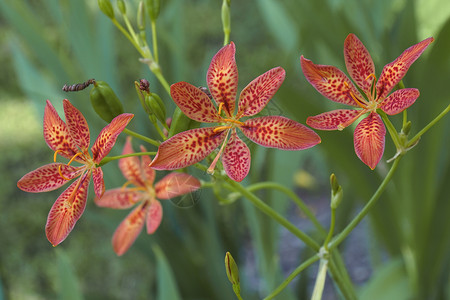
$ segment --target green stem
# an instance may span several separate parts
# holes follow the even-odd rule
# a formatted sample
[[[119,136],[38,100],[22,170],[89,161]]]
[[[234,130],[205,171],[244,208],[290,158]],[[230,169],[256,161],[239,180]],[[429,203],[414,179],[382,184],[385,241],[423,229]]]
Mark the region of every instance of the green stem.
[[[139,152],[135,153],[132,153],[123,155],[115,156],[108,156],[103,158],[97,166],[98,167],[100,167],[112,161],[117,160],[123,158],[136,156],[149,155],[156,155],[156,152]]]
[[[328,244],[330,241],[333,235],[334,230],[335,226],[336,210],[337,209],[331,208],[331,218],[329,231],[324,243],[324,247],[327,251],[328,249]]]
[[[305,269],[321,258],[318,256],[320,255],[316,254],[310,258],[297,267],[274,291],[271,294],[264,298],[264,300],[268,300],[272,299],[280,293],[287,285]]]
[[[380,110],[379,109],[379,114],[380,114],[385,124],[394,143],[396,147],[396,149],[401,149],[402,147],[399,138],[399,136],[395,128],[389,119],[386,113]]]
[[[259,198],[240,184],[232,180],[227,177],[226,180],[234,190],[240,193],[250,201],[260,210],[283,226],[300,239],[307,245],[315,251],[319,251],[320,247],[318,243],[306,234],[291,223],[285,218],[279,214],[266,204]]]
[[[138,51],[142,57],[145,57],[145,54],[137,42],[125,29],[116,19],[112,19],[113,24],[117,27]]]
[[[155,62],[159,64],[158,52],[157,37],[156,22],[153,20],[151,21],[152,37],[153,53],[155,61]]]
[[[356,293],[350,280],[347,274],[340,272],[334,260],[330,258],[329,262],[328,267],[333,279],[333,280],[337,286],[338,285],[339,289],[343,295],[346,300],[357,300]]]
[[[422,135],[438,122],[441,118],[445,116],[450,110],[450,105],[448,105],[440,114],[427,125],[420,131],[411,139],[409,141],[407,145],[407,147],[410,147],[414,145]]]
[[[272,189],[277,190],[283,193],[293,200],[303,212],[312,222],[321,233],[326,234],[326,230],[320,223],[315,216],[308,207],[302,200],[302,199],[295,194],[292,190],[282,185],[275,182],[262,182],[254,184],[247,187],[247,190],[252,192],[261,189]]]
[[[157,146],[161,145],[160,144],[160,142],[149,138],[147,137],[130,130],[126,128],[122,131],[125,133],[129,135],[137,138],[147,142],[150,144]]]
[[[393,164],[391,168],[381,184],[368,202],[353,220],[346,226],[342,232],[337,235],[335,239],[328,244],[328,248],[331,250],[337,247],[340,243],[344,241],[345,239],[351,232],[362,220],[376,203],[379,198],[392,178],[396,170],[402,156],[402,154],[395,159]]]

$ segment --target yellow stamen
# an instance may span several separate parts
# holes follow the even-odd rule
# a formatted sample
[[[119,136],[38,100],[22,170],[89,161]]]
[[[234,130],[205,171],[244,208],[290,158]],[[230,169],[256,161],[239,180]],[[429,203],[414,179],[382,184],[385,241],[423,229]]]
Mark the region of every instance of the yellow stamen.
[[[59,165],[58,168],[58,172],[61,177],[65,180],[71,180],[71,179],[66,177],[62,174],[62,170],[60,169],[62,169],[62,165]]]
[[[222,108],[224,105],[223,101],[222,103],[221,101],[219,104],[218,114],[221,115]]]
[[[79,152],[75,154],[71,159],[67,165],[69,166],[75,159],[77,157],[83,154],[80,152]]]
[[[367,76],[365,80],[367,80],[371,77],[373,77],[374,81],[376,81],[377,80],[375,74],[371,73],[371,74]]]
[[[365,107],[361,102],[361,101],[357,99],[351,90],[349,85],[348,83],[344,81],[344,85],[346,85],[346,87],[350,90],[348,90],[350,94],[350,95],[356,103],[359,106],[364,109],[365,109]]]
[[[223,119],[224,122],[227,122],[236,124],[242,126],[244,125],[244,123],[237,120],[231,119]]]
[[[60,150],[57,150],[56,152],[55,150],[54,157],[54,162],[56,162],[58,152],[59,153],[64,151]]]
[[[226,129],[230,129],[232,127],[230,126],[219,126],[213,129],[214,134],[215,133],[219,131],[226,130]]]
[[[372,77],[373,77],[374,80],[372,81],[371,90],[371,94],[372,100],[375,99],[375,84],[377,79],[376,78],[375,74],[371,73],[373,74],[371,74],[366,77],[366,81],[367,80]]]
[[[226,144],[227,144],[228,134],[229,136],[229,131],[228,131],[223,143],[219,151],[219,152],[207,170],[207,173],[211,175],[215,174],[214,173],[214,169],[216,164],[222,153],[224,149]]]

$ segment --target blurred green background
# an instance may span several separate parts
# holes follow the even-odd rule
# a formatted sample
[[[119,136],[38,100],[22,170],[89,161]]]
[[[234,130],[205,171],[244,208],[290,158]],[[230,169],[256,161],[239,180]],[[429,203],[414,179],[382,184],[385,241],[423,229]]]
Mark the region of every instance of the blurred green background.
[[[50,99],[61,114],[62,98],[68,98],[87,117],[93,140],[105,124],[90,108],[88,91],[66,94],[61,91],[63,84],[82,82],[90,78],[107,81],[123,101],[126,111],[137,114],[129,128],[143,134],[154,135],[135,94],[133,81],[148,78],[153,91],[159,93],[171,112],[175,106],[146,67],[138,61],[138,54],[97,6],[97,1],[61,0],[34,0],[24,1],[0,0],[0,153],[0,299],[235,299],[223,266],[225,252],[230,250],[240,268],[243,299],[261,299],[272,290],[311,253],[289,233],[257,211],[244,198],[225,206],[208,189],[197,192],[195,205],[180,206],[169,201],[163,202],[164,214],[163,223],[153,236],[142,234],[126,254],[119,258],[113,253],[110,240],[115,228],[128,212],[100,209],[93,204],[91,192],[86,211],[68,238],[54,249],[45,237],[44,228],[49,209],[62,190],[40,194],[23,193],[15,183],[26,173],[52,160],[53,154],[42,139],[42,118],[46,99]],[[450,71],[450,2],[445,0],[289,0],[285,1],[265,0],[236,1],[231,0],[231,40],[236,43],[240,90],[256,76],[275,66],[282,66],[287,72],[286,80],[263,114],[282,114],[304,124],[307,117],[339,106],[324,98],[309,85],[301,73],[299,58],[301,54],[317,63],[334,65],[344,70],[343,41],[350,32],[355,33],[367,47],[375,63],[378,76],[383,66],[394,59],[406,48],[432,35],[436,40],[412,67],[404,80],[405,86],[418,88],[421,93],[419,100],[408,111],[414,135],[450,103],[447,89]],[[450,119],[448,115],[422,138],[418,146],[406,155],[394,179],[371,215],[341,248],[361,299],[450,299],[450,199],[447,186],[450,182]],[[396,153],[388,137],[384,158],[375,171],[371,171],[357,159],[353,149],[352,130],[348,128],[342,132],[319,132],[323,142],[315,148],[300,152],[273,151],[251,145],[253,165],[247,183],[272,180],[291,186],[304,198],[325,225],[328,221],[328,176],[334,172],[345,190],[345,198],[338,210],[338,230],[343,228],[376,189],[390,166],[384,162]],[[195,0],[163,0],[157,25],[161,68],[170,84],[182,80],[204,87],[206,71],[212,57],[222,45],[223,37],[220,15],[221,1]],[[264,192],[261,197],[302,229],[315,235],[313,228],[296,207],[281,194]],[[278,299],[309,299],[317,268],[316,264],[291,283]],[[124,181],[114,162],[104,167],[107,188],[120,186]],[[328,277],[324,299],[339,299],[339,295]],[[130,19],[134,25],[137,1],[126,1]],[[124,141],[123,135],[112,153],[119,154]],[[401,115],[391,118],[399,129]]]

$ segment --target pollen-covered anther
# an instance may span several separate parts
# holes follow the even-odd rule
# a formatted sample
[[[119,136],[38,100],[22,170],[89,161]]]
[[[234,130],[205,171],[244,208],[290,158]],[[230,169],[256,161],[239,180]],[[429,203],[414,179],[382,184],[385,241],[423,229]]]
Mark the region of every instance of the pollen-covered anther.
[[[244,122],[239,121],[234,119],[224,119],[225,122],[237,124],[237,125],[242,126],[244,125]]]
[[[218,115],[220,116],[222,111],[222,109],[224,105],[224,103],[222,102],[219,103],[218,111]]]
[[[371,78],[371,76],[374,80],[375,83],[377,79],[374,73],[372,73],[368,75],[365,80],[367,80]]]
[[[366,108],[362,102],[361,104],[361,100],[357,99],[351,90],[349,84],[345,81],[344,80],[344,84],[348,89],[348,91],[350,95],[353,99],[357,105],[364,109]]]
[[[219,131],[222,131],[228,129],[232,128],[230,127],[232,126],[217,126],[219,127],[215,127],[213,130],[214,134],[215,133]]]

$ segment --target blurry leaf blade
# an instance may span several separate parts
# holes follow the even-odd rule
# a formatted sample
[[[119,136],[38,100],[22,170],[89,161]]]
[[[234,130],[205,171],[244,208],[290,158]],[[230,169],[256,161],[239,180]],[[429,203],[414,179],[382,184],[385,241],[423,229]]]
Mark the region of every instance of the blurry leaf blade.
[[[55,249],[58,251],[55,251],[57,258],[58,282],[58,291],[59,299],[66,300],[82,300],[83,298],[78,278],[77,277],[72,263],[68,255],[64,251],[60,249]]]
[[[174,275],[169,263],[166,257],[162,251],[158,246],[154,246],[153,251],[156,257],[157,263],[157,276],[158,280],[157,285],[158,285],[157,300],[163,300],[167,299],[176,300],[180,300],[182,299],[176,283]]]

